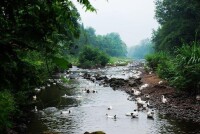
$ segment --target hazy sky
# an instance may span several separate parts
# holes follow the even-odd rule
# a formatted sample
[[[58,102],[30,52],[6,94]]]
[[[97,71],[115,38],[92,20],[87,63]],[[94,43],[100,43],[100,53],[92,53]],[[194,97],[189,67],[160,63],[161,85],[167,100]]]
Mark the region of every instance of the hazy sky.
[[[127,45],[128,46],[132,46],[138,44],[142,39],[149,38],[151,37],[152,31],[153,29],[157,29],[158,25],[158,24],[154,18],[154,14],[155,6],[153,0],[99,0],[90,0],[93,6],[97,9],[97,13],[85,12],[85,8],[84,10],[79,4],[75,3],[81,16],[82,21],[86,28],[87,27],[91,26],[92,27],[96,30],[96,34],[99,34],[104,35],[108,33],[115,32],[119,33],[122,39]]]

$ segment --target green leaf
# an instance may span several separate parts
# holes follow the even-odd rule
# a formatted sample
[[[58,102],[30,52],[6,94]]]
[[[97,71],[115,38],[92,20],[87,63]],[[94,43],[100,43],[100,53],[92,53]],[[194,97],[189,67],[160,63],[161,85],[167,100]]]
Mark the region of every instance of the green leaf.
[[[62,69],[68,69],[70,65],[70,64],[66,59],[58,57],[53,57],[52,59],[55,64]]]

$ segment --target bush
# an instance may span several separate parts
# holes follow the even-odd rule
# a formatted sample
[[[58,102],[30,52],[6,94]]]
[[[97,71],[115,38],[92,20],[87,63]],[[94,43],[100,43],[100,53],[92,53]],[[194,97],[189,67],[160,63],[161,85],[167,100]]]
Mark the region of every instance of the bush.
[[[175,69],[175,65],[173,60],[164,60],[159,64],[158,65],[156,69],[156,72],[160,78],[162,78],[168,80],[172,79],[172,78],[175,74],[176,70]]]
[[[6,129],[7,128],[11,127],[12,123],[11,125],[11,115],[15,110],[15,105],[14,98],[10,92],[6,91],[1,91],[0,94],[0,132],[4,133]]]
[[[184,90],[192,94],[194,93],[195,94],[200,92],[200,54],[200,50],[199,43],[194,43],[190,45],[184,45],[180,48],[177,51],[177,55],[175,59],[176,68],[177,74],[176,72],[173,79],[171,82],[175,87],[179,89]]]
[[[158,53],[150,55],[146,57],[148,67],[149,67],[156,71],[157,74],[162,78],[166,78],[170,84],[174,87],[179,90],[185,91],[191,94],[196,94],[200,93],[200,44],[198,43],[192,43],[191,45],[187,44],[188,45],[183,45],[181,48],[177,49],[175,58],[171,59],[170,57],[163,53]]]
[[[169,60],[169,58],[167,54],[163,52],[159,52],[159,53],[150,54],[145,57],[147,62],[148,63],[146,63],[148,67],[150,67],[154,72],[156,70],[159,64],[162,64],[160,63],[167,61],[165,60]]]
[[[89,68],[101,66],[105,66],[108,62],[109,61],[109,57],[103,52],[102,52],[99,50],[90,46],[85,46],[81,52],[79,56],[79,66],[83,68]]]

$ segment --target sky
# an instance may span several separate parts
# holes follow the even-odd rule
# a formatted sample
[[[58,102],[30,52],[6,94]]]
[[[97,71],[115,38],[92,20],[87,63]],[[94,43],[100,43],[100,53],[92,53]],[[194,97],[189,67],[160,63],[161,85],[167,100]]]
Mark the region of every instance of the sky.
[[[119,33],[121,39],[125,42],[128,47],[139,44],[140,41],[147,38],[151,38],[152,30],[158,28],[158,24],[154,17],[155,13],[155,7],[154,0],[100,0],[90,0],[91,4],[97,9],[97,13],[93,12],[85,12],[85,8],[83,8],[80,4],[76,3],[74,3],[76,6],[81,16],[81,21],[84,25],[86,27],[92,27],[96,30],[96,34],[105,35],[108,33],[114,32]]]

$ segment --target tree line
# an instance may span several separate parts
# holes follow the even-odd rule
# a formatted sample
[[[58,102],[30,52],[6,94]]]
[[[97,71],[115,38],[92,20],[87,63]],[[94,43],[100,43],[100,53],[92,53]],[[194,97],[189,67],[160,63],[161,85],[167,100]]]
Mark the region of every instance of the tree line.
[[[98,49],[104,52],[110,56],[119,57],[126,57],[127,53],[127,47],[125,43],[122,40],[119,34],[117,33],[109,33],[105,35],[98,35],[95,33],[95,29],[91,27],[84,28],[83,24],[81,27],[81,33],[79,38],[75,40],[75,45],[77,45],[79,49],[81,49],[85,46],[83,45],[89,45]]]
[[[133,46],[128,49],[128,57],[130,57],[134,59],[145,59],[145,56],[154,52],[154,46],[151,40],[147,38],[147,39],[142,40],[138,45]]]

